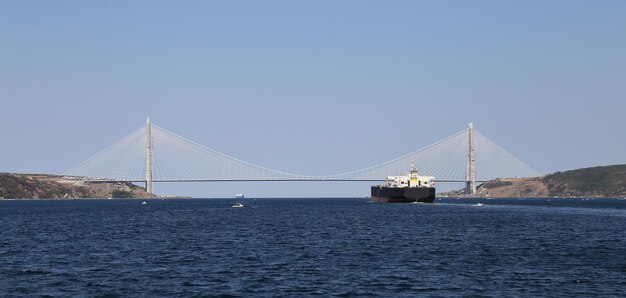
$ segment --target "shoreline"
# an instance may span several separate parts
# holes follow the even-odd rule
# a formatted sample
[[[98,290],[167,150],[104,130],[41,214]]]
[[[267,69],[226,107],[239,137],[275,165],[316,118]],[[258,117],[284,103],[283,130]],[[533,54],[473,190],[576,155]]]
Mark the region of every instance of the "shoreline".
[[[290,198],[280,197],[265,197],[240,199],[227,197],[213,198],[189,197],[182,197],[163,197],[141,198],[0,198],[0,201],[68,201],[91,200],[173,200],[186,200],[190,199],[215,200],[248,200],[281,199],[350,199],[371,199],[368,197],[294,197]],[[436,199],[465,200],[479,200],[477,199],[489,200],[493,199],[500,200],[516,200],[531,199],[544,200],[557,199],[605,199],[626,200],[626,197],[596,197],[578,196],[556,197],[483,197],[445,196],[437,196]]]

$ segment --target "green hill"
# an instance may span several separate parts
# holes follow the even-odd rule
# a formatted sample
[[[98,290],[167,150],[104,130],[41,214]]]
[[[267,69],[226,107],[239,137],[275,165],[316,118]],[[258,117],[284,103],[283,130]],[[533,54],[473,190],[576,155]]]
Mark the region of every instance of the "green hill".
[[[541,181],[548,187],[550,195],[563,196],[592,196],[621,197],[626,196],[626,165],[613,165],[609,166],[602,166],[573,170],[546,175]]]
[[[579,169],[553,173],[542,177],[520,178],[505,178],[488,181],[479,186],[477,190],[477,194],[469,197],[482,197],[486,196],[495,197],[610,197],[626,197],[626,165],[611,165]],[[457,196],[470,196],[468,195],[463,195],[463,190],[453,191],[442,195]]]

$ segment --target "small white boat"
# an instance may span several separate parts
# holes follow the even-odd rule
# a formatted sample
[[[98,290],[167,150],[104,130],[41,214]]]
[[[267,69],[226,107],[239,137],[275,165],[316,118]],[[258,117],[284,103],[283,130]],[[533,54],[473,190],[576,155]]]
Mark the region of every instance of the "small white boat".
[[[244,206],[244,205],[240,203],[236,203],[231,207],[236,208],[243,208]]]
[[[148,202],[144,201],[143,200],[142,205],[147,205],[147,203]]]
[[[473,205],[479,207],[485,205],[481,203],[477,203]]]
[[[235,198],[242,199],[244,198],[244,194],[242,193],[235,195]]]

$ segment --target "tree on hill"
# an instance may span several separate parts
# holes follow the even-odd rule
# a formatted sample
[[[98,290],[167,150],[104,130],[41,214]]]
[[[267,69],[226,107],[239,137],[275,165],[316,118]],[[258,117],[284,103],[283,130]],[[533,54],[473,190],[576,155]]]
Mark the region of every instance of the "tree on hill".
[[[131,192],[123,190],[114,190],[112,193],[112,198],[132,198],[133,196]]]

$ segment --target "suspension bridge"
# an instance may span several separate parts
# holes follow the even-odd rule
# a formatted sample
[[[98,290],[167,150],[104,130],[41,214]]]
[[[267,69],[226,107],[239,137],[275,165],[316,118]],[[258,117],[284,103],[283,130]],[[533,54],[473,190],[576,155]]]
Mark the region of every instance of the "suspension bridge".
[[[476,183],[497,178],[512,177],[532,177],[540,174],[474,129],[471,122],[466,129],[425,147],[388,161],[361,169],[343,173],[320,176],[301,175],[267,168],[229,156],[199,144],[151,123],[149,117],[145,124],[97,154],[64,173],[65,178],[89,181],[124,182],[145,183],[147,192],[153,194],[153,183],[166,182],[215,182],[238,181],[384,181],[387,176],[405,173],[411,165],[416,165],[421,173],[436,177],[436,182],[466,182],[466,193],[472,194],[476,193]]]

